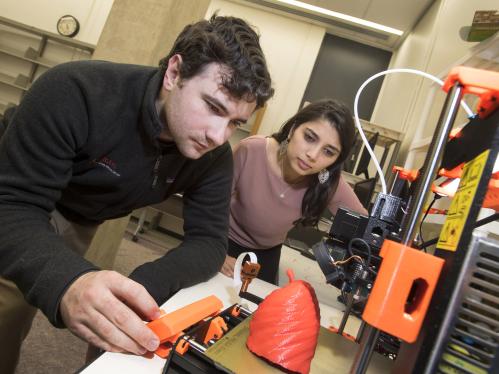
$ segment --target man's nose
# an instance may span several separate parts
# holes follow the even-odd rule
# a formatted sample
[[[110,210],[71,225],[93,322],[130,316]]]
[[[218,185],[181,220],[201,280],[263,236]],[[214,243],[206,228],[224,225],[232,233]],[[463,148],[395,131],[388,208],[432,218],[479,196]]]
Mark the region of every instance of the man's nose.
[[[225,143],[231,133],[227,122],[223,123],[217,122],[210,127],[207,133],[207,138],[210,143],[215,146],[219,146]]]

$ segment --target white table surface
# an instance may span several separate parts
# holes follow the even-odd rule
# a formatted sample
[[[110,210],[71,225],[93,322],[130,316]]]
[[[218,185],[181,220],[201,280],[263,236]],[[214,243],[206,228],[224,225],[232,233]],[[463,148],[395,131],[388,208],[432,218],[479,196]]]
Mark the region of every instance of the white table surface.
[[[308,281],[315,288],[319,301],[321,316],[321,325],[327,328],[332,325],[337,327],[341,321],[343,306],[336,301],[337,290],[325,283],[323,275],[316,262],[309,259],[292,249],[283,246],[281,259],[280,278],[279,282],[281,286],[286,283],[287,278],[283,276],[287,268],[292,268],[295,274],[295,279],[302,279]],[[167,313],[182,307],[207,296],[214,295],[221,299],[225,308],[239,302],[252,312],[256,309],[256,305],[246,300],[241,300],[238,295],[239,287],[234,287],[231,279],[219,273],[206,282],[181,290],[161,306]],[[165,360],[155,355],[151,358],[127,354],[106,352],[81,372],[85,374],[108,373],[130,374],[141,373],[161,373]],[[254,279],[247,290],[263,298],[278,287],[258,279]],[[355,335],[358,328],[359,320],[351,316],[345,330],[349,333]]]

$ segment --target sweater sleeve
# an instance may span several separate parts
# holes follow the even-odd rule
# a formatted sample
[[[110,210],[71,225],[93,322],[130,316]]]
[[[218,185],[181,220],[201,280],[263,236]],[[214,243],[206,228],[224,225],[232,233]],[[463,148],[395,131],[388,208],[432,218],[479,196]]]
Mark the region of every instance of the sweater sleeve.
[[[225,258],[227,250],[228,218],[233,170],[233,162],[230,147],[226,144],[223,151],[213,158],[211,165],[193,187],[184,192],[184,241],[176,248],[170,251],[164,256],[152,262],[141,265],[130,274],[130,278],[142,284],[160,305],[179,290],[207,280],[219,271]]]
[[[328,207],[332,214],[335,215],[338,208],[343,207],[364,215],[368,215],[367,210],[363,206],[348,183],[341,176],[340,178],[336,192],[333,197],[329,202]]]
[[[56,67],[50,70],[37,80],[23,99],[0,143],[0,238],[0,274],[16,283],[29,303],[41,309],[54,325],[61,326],[61,322],[57,320],[59,302],[69,284],[83,273],[96,268],[94,266],[67,248],[62,239],[54,231],[49,222],[49,216],[71,176],[73,159],[76,151],[86,139],[87,128],[85,107],[81,93],[76,85],[69,80],[65,68]]]

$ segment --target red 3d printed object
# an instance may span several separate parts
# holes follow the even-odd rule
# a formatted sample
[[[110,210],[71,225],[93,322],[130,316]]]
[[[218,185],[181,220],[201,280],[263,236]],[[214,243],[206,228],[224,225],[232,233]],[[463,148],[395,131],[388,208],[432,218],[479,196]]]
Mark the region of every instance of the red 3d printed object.
[[[289,371],[301,373],[309,373],[311,362],[314,356],[317,344],[320,326],[320,313],[317,298],[313,289],[308,282],[300,280],[294,280],[294,274],[288,269],[288,276],[290,281],[288,285],[269,294],[254,313],[250,322],[250,333],[246,344],[250,351],[260,357]]]

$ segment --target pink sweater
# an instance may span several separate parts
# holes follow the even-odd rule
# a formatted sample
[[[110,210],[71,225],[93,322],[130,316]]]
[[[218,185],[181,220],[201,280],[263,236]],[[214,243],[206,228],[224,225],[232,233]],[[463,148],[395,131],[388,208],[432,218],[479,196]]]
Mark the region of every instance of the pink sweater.
[[[273,247],[283,242],[294,221],[301,217],[301,206],[306,187],[301,186],[297,187],[289,185],[279,176],[272,171],[268,163],[266,151],[266,138],[262,136],[251,136],[241,141],[238,148],[234,153],[234,175],[230,213],[229,238],[242,246],[255,249],[261,249]],[[365,210],[351,188],[341,177],[337,190],[327,206],[334,215],[340,206],[366,214]]]

